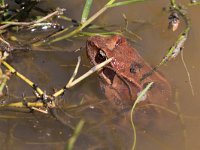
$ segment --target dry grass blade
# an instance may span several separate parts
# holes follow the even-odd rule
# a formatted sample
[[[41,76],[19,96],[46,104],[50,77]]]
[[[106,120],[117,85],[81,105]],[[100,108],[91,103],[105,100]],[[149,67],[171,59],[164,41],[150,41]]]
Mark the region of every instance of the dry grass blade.
[[[29,22],[19,22],[9,21],[1,22],[1,24],[6,24],[1,26],[0,25],[0,30],[2,30],[12,25],[24,26],[28,26],[40,23],[47,20],[48,19],[52,17],[63,13],[64,9],[62,9],[58,8],[57,10],[53,12],[42,18],[35,21]]]
[[[80,64],[79,60],[80,61],[79,59],[73,75],[70,80],[65,87],[65,89],[62,89],[53,94],[53,97],[57,97],[61,95],[65,90],[66,89],[68,89],[72,87],[83,80],[89,76],[103,67],[112,61],[112,58],[110,58],[105,61],[97,65],[92,68],[87,72],[80,77],[76,79],[74,79],[77,73],[79,65],[80,65]]]
[[[191,79],[190,74],[188,70],[187,66],[184,60],[183,51],[181,53],[181,58],[185,69],[188,77],[189,83],[193,97],[195,95],[194,90]]]
[[[105,61],[97,65],[92,68],[87,72],[80,77],[71,82],[71,84],[69,84],[68,83],[67,88],[70,88],[78,83],[84,79],[89,76],[103,67],[112,61],[112,58],[110,58]]]

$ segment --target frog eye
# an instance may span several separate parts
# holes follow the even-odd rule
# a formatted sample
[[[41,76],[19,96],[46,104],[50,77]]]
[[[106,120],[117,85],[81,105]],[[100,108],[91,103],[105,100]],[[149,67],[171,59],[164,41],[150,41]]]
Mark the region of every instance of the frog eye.
[[[100,49],[95,58],[95,60],[98,64],[99,63],[100,63],[106,60],[107,58],[105,53],[101,50]]]

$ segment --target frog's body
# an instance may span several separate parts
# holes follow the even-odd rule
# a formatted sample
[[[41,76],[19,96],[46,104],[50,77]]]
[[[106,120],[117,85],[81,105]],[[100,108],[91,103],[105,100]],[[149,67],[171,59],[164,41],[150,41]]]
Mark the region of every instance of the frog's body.
[[[96,65],[97,64],[102,62],[106,59],[112,57],[113,59],[111,63],[105,67],[100,71],[99,75],[101,79],[101,87],[105,90],[105,94],[108,99],[113,102],[119,104],[133,104],[139,92],[143,90],[146,85],[150,82],[154,82],[153,87],[149,91],[147,96],[142,103],[164,105],[166,106],[170,93],[171,89],[170,85],[166,79],[161,75],[157,72],[155,72],[151,75],[143,80],[141,80],[145,74],[151,71],[152,69],[149,64],[147,64],[144,60],[134,48],[129,45],[124,37],[117,35],[111,37],[107,37],[95,36],[88,39],[87,44],[87,54],[92,64]]]

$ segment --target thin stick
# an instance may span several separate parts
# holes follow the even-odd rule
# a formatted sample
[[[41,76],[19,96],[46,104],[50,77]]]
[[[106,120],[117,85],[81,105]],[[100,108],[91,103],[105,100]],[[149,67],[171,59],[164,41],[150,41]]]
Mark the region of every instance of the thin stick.
[[[84,79],[89,76],[103,67],[112,61],[112,58],[110,58],[105,61],[97,65],[92,68],[87,72],[80,77],[74,80],[71,84],[67,86],[67,88],[71,88],[72,87]]]
[[[51,96],[56,97],[57,97],[63,93],[64,93],[65,89],[68,89],[72,87],[83,80],[84,79],[88,77],[89,76],[103,67],[112,61],[112,58],[110,58],[105,61],[97,65],[92,68],[87,72],[80,77],[76,79],[69,84],[69,83],[62,89],[58,91]]]
[[[76,67],[72,76],[67,84],[68,87],[72,82],[77,74],[80,64],[81,60],[81,57],[79,55],[78,60]]]
[[[66,86],[70,85],[74,79],[77,74],[79,66],[80,66],[81,58],[79,55],[78,60],[76,67],[72,76],[66,85],[65,88],[62,89],[53,94],[53,97],[56,97],[62,94],[65,90]]]
[[[64,11],[66,10],[64,9],[57,8],[57,10],[40,19],[36,21],[35,22],[35,23],[39,23],[44,21],[56,15],[61,15],[63,12]]]
[[[0,26],[0,30],[2,30],[10,26],[10,24],[7,24]]]
[[[188,70],[187,66],[184,60],[183,51],[181,51],[181,58],[185,69],[187,74],[189,83],[193,97],[195,95],[194,90],[191,79],[190,74]]]
[[[48,111],[47,110],[43,110],[39,108],[35,107],[31,107],[31,109],[32,109],[39,112],[46,114],[48,114]]]
[[[23,75],[18,72],[11,66],[6,62],[3,60],[2,59],[2,64],[12,73],[14,74],[20,78],[29,85],[41,96],[45,93],[38,87],[37,86],[36,84],[35,84]]]
[[[0,107],[6,107],[4,106],[9,107],[21,107],[19,108],[27,107],[25,108],[30,107],[44,107],[44,103],[42,102],[27,102],[25,106],[23,102],[15,102],[17,103],[13,103],[2,105],[0,105]]]
[[[9,47],[10,47],[10,44],[2,38],[0,36],[0,41],[4,43]]]
[[[0,25],[0,30],[4,29],[9,26],[13,25],[28,26],[36,24],[44,21],[56,15],[62,14],[61,13],[65,10],[58,8],[57,10],[53,12],[42,18],[35,21],[29,22],[12,22],[14,21],[9,22],[11,21],[1,22],[1,24],[6,24],[1,26]]]

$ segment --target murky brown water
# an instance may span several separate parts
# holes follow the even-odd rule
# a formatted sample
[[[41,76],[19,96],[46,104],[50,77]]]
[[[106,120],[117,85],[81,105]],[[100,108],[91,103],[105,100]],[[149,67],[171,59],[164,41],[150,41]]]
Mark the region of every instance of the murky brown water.
[[[51,116],[38,113],[24,113],[4,110],[0,112],[0,149],[5,150],[23,150],[27,149],[50,150],[63,150],[69,138],[73,132],[73,128],[82,117],[86,122],[81,134],[76,143],[74,149],[107,150],[124,150],[131,149],[133,141],[133,132],[130,123],[129,118],[125,117],[125,113],[118,113],[105,98],[99,88],[97,75],[93,75],[73,88],[66,92],[61,101],[63,108],[58,112],[63,119],[64,124],[58,121]],[[199,136],[200,132],[200,103],[199,99],[200,93],[199,89],[200,87],[199,75],[200,67],[199,63],[200,49],[199,37],[200,35],[200,24],[199,20],[200,6],[188,7],[189,0],[180,0],[177,2],[187,6],[187,12],[192,24],[190,35],[185,45],[184,52],[184,59],[187,65],[191,78],[195,94],[193,97],[188,80],[187,74],[180,56],[166,65],[161,67],[160,70],[168,79],[172,86],[173,94],[177,93],[176,99],[174,95],[173,100],[180,108],[182,119],[170,113],[171,119],[163,118],[159,120],[160,128],[150,126],[146,128],[144,128],[136,124],[137,134],[137,142],[136,149],[141,150],[153,150],[157,149],[176,150],[180,149],[195,150],[200,150]],[[176,39],[178,34],[185,28],[184,23],[181,24],[179,30],[173,33],[167,29],[168,14],[161,9],[168,6],[169,1],[157,0],[138,4],[114,8],[109,10],[96,20],[94,24],[103,25],[115,25],[119,26],[124,26],[124,22],[122,14],[126,14],[129,21],[129,29],[140,36],[143,40],[133,39],[137,42],[132,44],[137,48],[140,53],[150,64],[157,65],[168,49]],[[50,52],[41,52],[42,48],[29,52],[17,52],[13,54],[13,60],[8,62],[16,67],[18,71],[25,75],[49,93],[53,93],[53,88],[60,89],[68,81],[72,74],[77,60],[77,56],[81,55],[82,59],[79,75],[87,71],[90,65],[85,55],[85,49],[75,54],[73,51],[84,46],[87,38],[79,38],[72,41],[67,41],[56,45],[56,48],[52,48]],[[61,0],[57,1],[49,0],[48,3],[43,2],[42,6],[53,8],[58,7],[66,8],[66,14],[70,17],[79,20],[83,6],[85,0],[73,1],[69,1]],[[20,97],[24,93],[28,96],[33,95],[33,90],[19,79],[13,76],[9,83],[9,93]],[[100,9],[106,1],[94,1],[93,13]],[[64,52],[56,52],[57,49],[62,49]],[[19,33],[18,37],[23,38],[22,33]],[[82,102],[81,106],[75,107],[75,105],[79,105]],[[177,111],[174,107],[172,111]],[[74,107],[68,108],[73,105]]]

